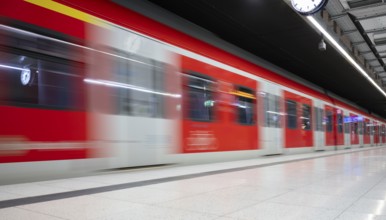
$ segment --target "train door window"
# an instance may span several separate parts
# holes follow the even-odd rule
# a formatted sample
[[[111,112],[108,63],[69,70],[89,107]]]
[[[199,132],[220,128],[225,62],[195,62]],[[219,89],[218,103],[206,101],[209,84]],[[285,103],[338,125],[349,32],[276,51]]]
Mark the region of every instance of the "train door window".
[[[315,131],[318,131],[319,121],[318,116],[319,118],[319,111],[317,107],[314,107],[314,115],[313,113],[314,117],[314,127]]]
[[[214,118],[214,109],[215,105],[214,96],[214,90],[215,82],[208,77],[204,76],[200,74],[201,75],[186,75],[187,85],[186,87],[188,99],[186,112],[189,119],[196,121],[212,121]]]
[[[363,122],[359,121],[361,122],[358,122],[358,132],[359,134],[363,134],[364,133],[363,129],[364,131],[363,126]]]
[[[326,128],[327,132],[332,132],[333,128],[333,116],[332,111],[326,111]]]
[[[358,123],[356,122],[352,122],[351,125],[351,132],[354,134],[358,134]]]
[[[315,107],[314,109],[315,115],[315,130],[319,131],[323,131],[323,109]]]
[[[310,130],[311,128],[311,107],[309,105],[303,104],[302,107],[302,118],[301,116],[302,122],[302,129],[305,130]]]
[[[349,127],[350,123],[350,117],[348,116],[344,116],[344,129],[345,133],[350,133],[350,125]]]
[[[338,126],[338,133],[343,133],[343,118],[342,114],[337,114]]]
[[[373,135],[374,135],[374,126],[375,125],[371,124],[370,129],[370,134]]]
[[[364,124],[365,126],[365,133],[366,135],[370,135],[370,127],[369,122],[368,124],[365,120]]]
[[[237,88],[236,97],[236,102],[238,118],[238,123],[246,125],[250,125],[254,124],[254,120],[255,116],[254,111],[254,103],[256,99],[254,93],[254,91],[248,88],[242,87],[241,86]]]
[[[264,126],[267,127],[281,127],[281,122],[280,124],[281,119],[280,104],[280,97],[269,93],[265,93],[264,100],[264,107],[265,115]]]
[[[292,129],[297,129],[297,103],[295,101],[287,99],[286,101],[286,105],[287,123],[287,128]]]
[[[164,88],[164,79],[163,75],[165,71],[164,64],[154,60],[125,52],[116,50],[119,55],[124,58],[115,58],[115,76],[117,81],[123,85],[117,88],[116,87],[117,114],[126,115],[145,117],[151,117],[164,118],[164,98],[163,94]]]

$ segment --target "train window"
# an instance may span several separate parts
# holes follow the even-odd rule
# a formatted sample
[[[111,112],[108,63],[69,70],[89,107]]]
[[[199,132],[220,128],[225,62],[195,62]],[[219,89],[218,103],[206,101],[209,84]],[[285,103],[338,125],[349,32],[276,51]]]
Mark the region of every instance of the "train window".
[[[119,50],[117,53],[123,58],[114,58],[115,66],[114,64],[116,81],[120,82],[124,86],[116,88],[116,96],[117,114],[145,117],[152,117],[161,118],[165,117],[164,110],[164,95],[161,94],[164,90],[164,64],[160,62],[133,54],[129,54]]]
[[[337,114],[338,126],[338,133],[343,133],[343,118],[342,114]]]
[[[256,98],[255,97],[253,90],[243,87],[238,87],[237,90],[236,95],[237,99],[236,101],[238,116],[238,122],[245,125],[250,125],[254,124],[254,103]]]
[[[303,104],[302,107],[302,115],[301,119],[302,123],[302,129],[305,130],[310,130],[311,128],[311,107],[309,105]]]
[[[346,133],[350,133],[350,125],[349,127],[350,123],[350,117],[348,116],[344,116],[344,120],[345,118],[344,123],[344,132]]]
[[[295,101],[291,100],[287,99],[289,100],[286,100],[286,105],[287,123],[287,128],[292,129],[297,129],[297,103]]]
[[[326,128],[327,132],[331,132],[333,129],[333,115],[331,111],[326,111]]]
[[[265,115],[264,126],[267,127],[281,127],[281,122],[280,124],[281,119],[280,104],[280,97],[269,93],[265,93],[264,100],[264,107]]]
[[[11,49],[5,52],[0,52],[1,64],[6,68],[1,68],[0,85],[1,89],[0,100],[10,105],[55,109],[80,110],[84,108],[84,92],[83,79],[80,75],[82,72],[82,64],[70,60],[27,51],[23,51],[16,49]]]
[[[214,118],[214,110],[215,104],[214,97],[214,93],[213,91],[215,82],[208,78],[200,75],[201,76],[189,75],[185,75],[187,78],[187,88],[186,86],[188,96],[187,111],[188,118],[192,120],[199,121],[212,121]]]

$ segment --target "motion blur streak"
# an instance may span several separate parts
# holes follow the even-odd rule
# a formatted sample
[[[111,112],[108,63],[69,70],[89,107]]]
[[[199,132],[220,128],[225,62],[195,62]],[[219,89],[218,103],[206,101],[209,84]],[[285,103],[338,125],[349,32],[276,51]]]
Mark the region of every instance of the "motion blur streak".
[[[104,80],[85,79],[84,78],[84,82],[94,84],[108,86],[122,88],[130,89],[147,93],[150,93],[160,95],[168,96],[176,98],[181,98],[181,96],[180,94],[176,94],[166,93],[155,91],[150,90],[140,87],[122,83]]]

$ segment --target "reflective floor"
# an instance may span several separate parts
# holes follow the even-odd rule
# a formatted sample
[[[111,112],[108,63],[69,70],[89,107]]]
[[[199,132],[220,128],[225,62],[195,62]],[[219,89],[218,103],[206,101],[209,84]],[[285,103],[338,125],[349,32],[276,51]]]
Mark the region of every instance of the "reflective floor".
[[[350,150],[345,154],[331,152],[295,155],[235,162],[179,167],[164,168],[127,173],[123,172],[110,174],[68,179],[0,186],[0,204],[10,204],[5,208],[0,209],[0,219],[123,219],[166,219],[214,219],[221,220],[244,219],[327,219],[386,219],[386,148],[379,147],[355,151]],[[203,172],[210,170],[247,166],[264,162],[271,163],[293,159],[303,159],[316,156],[324,157],[263,166],[255,168],[195,177],[180,178],[159,182],[147,182],[138,186],[128,185],[125,189],[102,188],[114,184],[119,184]],[[36,196],[35,201],[26,202],[22,205],[11,205],[12,201]],[[104,190],[88,191],[79,196],[71,194],[75,190],[99,188]],[[50,199],[39,195],[57,195],[56,199]]]

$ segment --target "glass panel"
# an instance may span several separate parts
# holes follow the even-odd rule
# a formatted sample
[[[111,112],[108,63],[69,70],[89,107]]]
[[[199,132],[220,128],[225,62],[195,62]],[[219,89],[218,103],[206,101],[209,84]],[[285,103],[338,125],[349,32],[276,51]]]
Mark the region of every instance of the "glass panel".
[[[352,122],[351,125],[351,129],[352,133],[357,134],[358,134],[358,124],[356,122]]]
[[[163,76],[164,72],[164,64],[154,60],[123,52],[119,52],[120,56],[129,58],[131,59],[117,58],[115,60],[115,70],[116,78],[119,83],[123,83],[124,86],[117,88],[116,89],[117,98],[116,96],[118,114],[127,115],[146,117],[157,117],[161,118],[165,116],[163,107],[164,99],[162,93],[164,90],[164,80]]]
[[[292,129],[296,129],[297,127],[297,103],[294,101],[290,100],[286,100],[287,122],[287,128]]]
[[[359,121],[358,124],[358,132],[359,134],[363,134],[364,130],[363,132],[364,129],[363,128],[363,122]]]
[[[344,116],[345,120],[344,121],[344,129],[345,133],[350,133],[350,125],[349,127],[350,123],[350,117],[348,116]]]
[[[280,124],[281,119],[280,104],[280,97],[272,94],[266,93],[264,99],[265,120],[264,125],[266,127],[281,127],[281,122]]]
[[[194,76],[190,75],[187,75],[188,84],[186,89],[188,94],[188,102],[187,106],[188,116],[191,120],[200,121],[212,121],[214,118],[214,109],[215,105],[214,96],[213,92],[214,82],[210,80],[203,77]]]
[[[343,118],[342,114],[337,114],[338,126],[338,133],[343,133]]]
[[[254,123],[254,104],[255,96],[253,90],[248,89],[243,87],[239,87],[237,92],[236,93],[237,101],[236,105],[237,105],[238,118],[238,122],[242,124],[249,125],[255,124]]]
[[[6,104],[30,107],[34,107],[58,109],[69,109],[78,110],[84,108],[83,78],[79,74],[83,72],[80,64],[67,60],[55,57],[49,57],[43,54],[23,53],[16,50],[12,53],[0,52],[0,64],[4,66],[0,71],[0,101],[5,102]]]
[[[326,111],[326,128],[327,132],[332,132],[333,130],[333,116],[332,111]]]
[[[324,110],[320,108],[318,108],[319,115],[318,118],[318,130],[320,131],[324,131],[323,120],[323,116]]]
[[[310,130],[311,128],[311,107],[309,105],[303,104],[302,107],[302,115],[301,119],[302,123],[302,129],[305,130]]]

